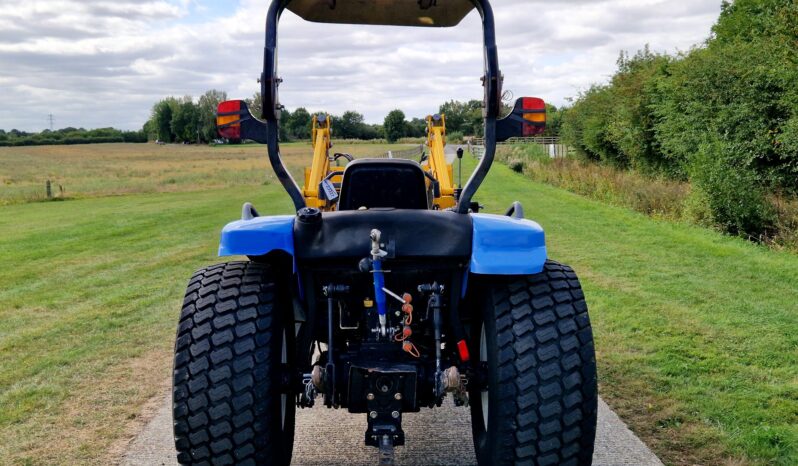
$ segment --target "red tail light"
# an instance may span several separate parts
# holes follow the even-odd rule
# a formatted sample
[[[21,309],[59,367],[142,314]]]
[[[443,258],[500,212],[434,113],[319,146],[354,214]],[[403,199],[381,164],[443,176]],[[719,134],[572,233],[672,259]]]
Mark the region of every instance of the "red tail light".
[[[533,136],[541,133],[545,129],[539,125],[545,125],[546,121],[546,110],[545,103],[542,99],[533,97],[526,97],[522,99],[522,108],[524,111],[523,117],[528,123],[523,125],[523,136]]]
[[[218,104],[216,122],[218,131],[220,136],[229,139],[241,139],[241,124],[236,122],[242,118],[240,113],[242,106],[240,100],[224,101]]]
[[[468,362],[470,358],[470,356],[466,341],[464,340],[460,340],[457,344],[457,345],[459,356],[462,362]]]
[[[545,104],[544,100],[539,98],[533,97],[523,97],[522,100],[523,110],[545,110]]]

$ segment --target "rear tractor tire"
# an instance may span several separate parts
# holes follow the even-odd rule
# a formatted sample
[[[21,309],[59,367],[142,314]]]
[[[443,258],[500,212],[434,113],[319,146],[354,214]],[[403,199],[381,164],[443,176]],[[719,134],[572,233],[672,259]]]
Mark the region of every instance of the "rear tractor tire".
[[[527,276],[494,276],[484,282],[482,316],[473,327],[472,338],[480,364],[487,365],[487,386],[475,387],[470,393],[474,442],[479,465],[591,465],[596,427],[597,403],[597,386],[595,356],[591,328],[585,301],[578,279],[571,268],[553,261],[547,261],[542,272]]]
[[[198,270],[189,282],[184,301],[177,334],[173,376],[173,414],[175,442],[179,463],[185,465],[261,464],[290,465],[293,446],[295,419],[294,396],[283,387],[283,375],[293,362],[293,325],[278,294],[273,272],[269,265],[250,262],[230,262]]]

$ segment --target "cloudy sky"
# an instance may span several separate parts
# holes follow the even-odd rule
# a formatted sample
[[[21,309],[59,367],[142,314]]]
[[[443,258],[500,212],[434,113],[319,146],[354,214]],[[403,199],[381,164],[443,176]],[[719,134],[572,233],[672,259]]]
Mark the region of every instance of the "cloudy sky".
[[[226,90],[231,98],[247,98],[259,89],[256,80],[262,66],[263,29],[268,0],[0,0],[0,128],[36,131],[48,127],[48,114],[54,114],[55,126],[139,128],[148,117],[152,104],[163,96],[199,95],[211,88]],[[338,113],[352,108],[364,114],[368,122],[380,122],[389,110],[399,107],[410,117],[431,114],[443,100],[481,98],[482,57],[480,23],[474,11],[457,28],[441,29],[321,25],[302,21],[290,12],[283,15],[280,32],[281,100],[290,110],[299,106]],[[686,50],[707,38],[720,10],[720,0],[494,0],[501,67],[506,77],[505,86],[517,96],[534,94],[559,106],[592,83],[606,81],[621,50],[635,51],[648,42],[653,50],[672,52]]]

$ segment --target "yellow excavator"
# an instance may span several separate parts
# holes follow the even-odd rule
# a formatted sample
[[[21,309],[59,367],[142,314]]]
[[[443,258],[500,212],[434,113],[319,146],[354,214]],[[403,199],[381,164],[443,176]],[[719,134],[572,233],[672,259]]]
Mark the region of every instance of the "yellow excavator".
[[[302,188],[302,193],[307,206],[321,209],[326,211],[335,210],[335,200],[337,199],[344,167],[331,165],[341,157],[347,158],[350,162],[353,158],[347,154],[334,154],[330,157],[330,151],[332,147],[331,132],[331,118],[325,114],[319,114],[312,117],[311,140],[313,151],[312,165],[304,169],[304,184]]]
[[[349,162],[353,161],[353,157],[345,153],[329,153],[333,145],[331,137],[332,133],[331,118],[326,114],[319,114],[312,117],[311,138],[313,150],[312,164],[304,169],[304,184],[302,188],[302,194],[308,207],[314,207],[324,211],[335,211],[337,206],[336,200],[340,197],[340,187],[345,167],[336,164],[342,158]],[[445,153],[446,139],[445,114],[434,114],[426,117],[427,128],[426,151],[422,156],[421,166],[426,176],[429,207],[436,210],[452,208],[456,206],[459,189],[455,187],[453,180],[453,165],[447,162]],[[462,152],[458,152],[458,157],[462,157]]]
[[[433,208],[440,210],[454,207],[457,202],[457,191],[453,183],[452,164],[447,163],[445,154],[446,136],[445,114],[434,114],[426,117],[427,127],[427,138],[426,145],[429,151],[429,155],[421,165],[428,177],[428,186],[431,190]],[[462,152],[458,155],[462,158]]]

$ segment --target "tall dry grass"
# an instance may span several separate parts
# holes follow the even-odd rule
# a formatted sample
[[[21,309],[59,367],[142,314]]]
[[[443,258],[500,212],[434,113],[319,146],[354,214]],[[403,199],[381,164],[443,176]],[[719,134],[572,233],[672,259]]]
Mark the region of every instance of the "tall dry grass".
[[[798,199],[778,194],[774,194],[769,199],[774,209],[776,219],[773,234],[767,238],[763,238],[763,241],[778,249],[785,249],[793,251],[798,251]]]
[[[221,145],[92,144],[88,145],[0,147],[0,205],[13,204],[46,200],[45,183],[51,181],[55,199],[61,199],[158,192],[195,191],[241,185],[259,185],[277,182],[268,160],[265,146],[253,144],[239,145]],[[304,177],[304,167],[310,164],[313,151],[310,142],[298,142],[280,145],[284,163],[300,185]],[[336,141],[332,151],[349,153],[357,157],[380,155],[389,150],[407,149],[408,145],[370,144],[353,144],[349,141]]]
[[[532,145],[500,146],[497,152],[497,159],[516,171],[534,180],[548,184],[594,199],[611,204],[629,208],[653,217],[674,221],[682,221],[713,228],[711,214],[693,192],[690,183],[661,177],[650,177],[631,170],[623,170],[572,157],[551,158],[541,146]],[[766,234],[748,239],[765,244],[775,249],[782,249],[798,252],[798,199],[781,194],[772,194],[769,198],[775,213],[776,221]]]
[[[630,208],[654,217],[679,220],[683,217],[684,204],[690,193],[690,184],[661,178],[646,178],[635,172],[622,170],[569,157],[550,158],[539,146],[502,146],[497,153],[497,158],[507,164],[510,168],[531,178],[578,194],[612,204]]]

